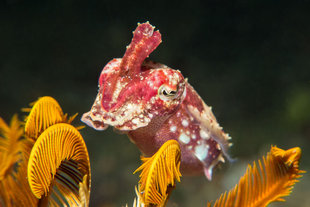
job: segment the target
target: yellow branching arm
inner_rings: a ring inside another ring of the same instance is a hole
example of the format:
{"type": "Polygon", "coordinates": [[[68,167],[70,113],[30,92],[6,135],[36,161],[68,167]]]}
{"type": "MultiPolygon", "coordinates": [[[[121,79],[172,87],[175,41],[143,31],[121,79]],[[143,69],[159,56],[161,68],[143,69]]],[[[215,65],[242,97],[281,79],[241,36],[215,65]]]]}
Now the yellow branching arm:
{"type": "Polygon", "coordinates": [[[32,103],[33,107],[24,109],[29,115],[25,118],[24,128],[21,121],[18,120],[17,115],[13,116],[11,123],[8,126],[0,116],[0,206],[44,206],[45,204],[49,206],[89,206],[90,182],[91,178],[88,152],[84,141],[78,130],[80,127],[74,127],[69,124],[73,121],[77,114],[71,117],[64,114],[58,102],[52,97],[45,96],[32,103]]]}
{"type": "Polygon", "coordinates": [[[23,109],[23,111],[28,112],[29,110],[29,115],[26,117],[25,122],[25,134],[29,137],[36,139],[37,139],[42,132],[50,126],[54,124],[63,122],[63,116],[64,118],[63,112],[59,104],[54,98],[47,96],[39,98],[36,102],[35,102],[29,105],[33,105],[31,109],[27,108],[23,109]]]}
{"type": "Polygon", "coordinates": [[[11,120],[10,125],[7,125],[4,120],[0,116],[0,206],[4,205],[4,206],[8,207],[15,206],[36,206],[37,200],[31,192],[26,178],[27,166],[27,162],[29,155],[29,148],[33,144],[27,139],[23,138],[23,134],[24,130],[22,126],[22,123],[15,114],[11,120]]]}
{"type": "Polygon", "coordinates": [[[179,145],[177,141],[173,140],[169,140],[164,144],[161,147],[152,157],[148,158],[142,157],[143,164],[134,172],[142,171],[140,175],[140,186],[139,191],[141,195],[143,202],[147,207],[151,204],[159,206],[163,206],[169,194],[169,188],[175,186],[175,178],[179,183],[180,181],[181,174],[179,170],[180,164],[180,159],[181,153],[179,145]]]}
{"type": "Polygon", "coordinates": [[[79,185],[79,194],[81,202],[79,205],[79,207],[87,207],[89,206],[90,192],[90,188],[89,184],[90,180],[89,180],[87,175],[84,175],[83,180],[83,182],[80,182],[79,185]]]}
{"type": "Polygon", "coordinates": [[[21,140],[21,138],[23,134],[23,128],[21,127],[21,123],[18,119],[17,115],[14,115],[11,121],[11,122],[10,126],[6,124],[4,120],[0,117],[0,181],[11,171],[14,165],[21,161],[22,157],[21,152],[23,151],[22,148],[22,144],[23,140],[21,140]]]}
{"type": "Polygon", "coordinates": [[[28,163],[28,181],[32,191],[35,196],[40,199],[43,196],[47,196],[53,182],[57,187],[61,194],[65,196],[70,204],[79,203],[79,191],[78,187],[80,182],[83,182],[84,175],[87,175],[88,180],[87,184],[90,188],[90,168],[88,152],[84,140],[76,128],[66,123],[59,123],[61,124],[56,124],[50,127],[42,133],[33,146],[28,163]]]}
{"type": "MultiPolygon", "coordinates": [[[[304,171],[299,170],[299,162],[301,154],[301,149],[297,147],[287,150],[286,151],[276,147],[271,147],[271,151],[263,159],[258,161],[257,165],[254,161],[253,166],[249,165],[245,174],[234,188],[227,193],[222,194],[218,200],[214,203],[213,207],[264,207],[275,201],[284,201],[283,197],[290,194],[294,185],[298,181],[297,179],[301,177],[300,173],[304,173],[304,171]]],[[[211,203],[208,203],[208,207],[210,207],[211,203]]]]}
{"type": "Polygon", "coordinates": [[[33,108],[24,108],[23,111],[28,112],[30,114],[26,117],[25,122],[25,134],[29,137],[34,138],[32,139],[37,139],[41,133],[49,127],[57,123],[66,123],[70,124],[73,121],[77,114],[73,115],[73,116],[68,118],[68,115],[63,113],[62,109],[58,102],[53,98],[48,96],[46,96],[39,98],[36,102],[29,104],[34,106],[31,107],[33,108]]]}

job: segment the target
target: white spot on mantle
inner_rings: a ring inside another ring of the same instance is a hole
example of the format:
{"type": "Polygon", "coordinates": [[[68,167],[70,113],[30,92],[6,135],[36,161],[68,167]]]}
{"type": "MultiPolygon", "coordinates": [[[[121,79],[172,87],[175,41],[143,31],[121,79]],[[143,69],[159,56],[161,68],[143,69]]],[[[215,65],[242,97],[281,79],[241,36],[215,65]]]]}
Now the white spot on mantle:
{"type": "Polygon", "coordinates": [[[200,137],[204,139],[209,139],[210,138],[209,134],[205,131],[204,130],[200,130],[200,137]]]}
{"type": "Polygon", "coordinates": [[[176,126],[171,126],[170,129],[171,132],[176,132],[176,126]]]}
{"type": "Polygon", "coordinates": [[[184,119],[183,121],[182,119],[182,124],[185,128],[186,127],[190,124],[189,123],[188,121],[184,119]]]}
{"type": "Polygon", "coordinates": [[[183,133],[179,136],[179,139],[182,143],[187,144],[190,142],[190,137],[183,133]]]}
{"type": "Polygon", "coordinates": [[[139,123],[139,119],[138,118],[134,118],[132,121],[133,124],[137,125],[139,123]]]}
{"type": "Polygon", "coordinates": [[[195,154],[198,159],[202,161],[207,157],[209,146],[207,145],[199,145],[195,147],[195,154]]]}

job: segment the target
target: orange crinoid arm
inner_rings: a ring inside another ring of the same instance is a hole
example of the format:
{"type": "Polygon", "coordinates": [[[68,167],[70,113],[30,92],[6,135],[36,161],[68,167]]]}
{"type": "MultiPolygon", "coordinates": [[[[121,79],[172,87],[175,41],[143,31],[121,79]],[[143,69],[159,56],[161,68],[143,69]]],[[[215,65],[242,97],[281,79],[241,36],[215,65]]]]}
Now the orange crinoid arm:
{"type": "MultiPolygon", "coordinates": [[[[272,146],[270,151],[267,156],[258,161],[257,165],[254,161],[253,166],[249,165],[245,174],[236,186],[227,193],[222,194],[218,200],[214,203],[213,207],[264,207],[275,201],[286,201],[282,198],[290,194],[296,182],[298,182],[297,178],[300,178],[305,171],[299,170],[299,162],[301,154],[301,149],[298,147],[292,148],[286,151],[276,147],[272,146]]],[[[208,203],[208,207],[211,207],[211,203],[208,203]]]]}
{"type": "Polygon", "coordinates": [[[171,188],[174,188],[176,184],[175,180],[180,181],[181,174],[179,170],[180,166],[180,159],[181,153],[179,145],[176,140],[169,140],[163,144],[159,150],[151,157],[147,158],[146,157],[142,157],[143,164],[137,169],[136,169],[134,173],[141,171],[139,185],[140,183],[139,192],[141,195],[142,200],[140,202],[144,203],[145,206],[165,206],[170,193],[171,193],[171,188]]]}

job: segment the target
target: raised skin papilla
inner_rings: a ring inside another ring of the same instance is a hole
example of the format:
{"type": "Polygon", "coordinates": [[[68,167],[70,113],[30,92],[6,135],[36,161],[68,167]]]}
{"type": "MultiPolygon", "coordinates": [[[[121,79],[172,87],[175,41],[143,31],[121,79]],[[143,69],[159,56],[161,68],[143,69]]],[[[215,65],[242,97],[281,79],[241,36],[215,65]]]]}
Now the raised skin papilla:
{"type": "Polygon", "coordinates": [[[147,56],[161,43],[161,35],[148,23],[138,24],[131,43],[128,47],[123,58],[113,59],[105,66],[101,73],[99,81],[99,91],[91,110],[83,115],[82,121],[97,130],[104,130],[109,125],[128,134],[131,140],[135,143],[145,156],[151,156],[158,150],[163,143],[170,139],[175,139],[180,143],[181,149],[181,170],[183,174],[198,174],[203,172],[210,181],[213,167],[220,161],[224,162],[224,156],[228,158],[227,151],[229,147],[229,136],[223,132],[212,112],[210,107],[207,106],[196,92],[178,70],[171,69],[165,65],[146,60],[147,56]]]}

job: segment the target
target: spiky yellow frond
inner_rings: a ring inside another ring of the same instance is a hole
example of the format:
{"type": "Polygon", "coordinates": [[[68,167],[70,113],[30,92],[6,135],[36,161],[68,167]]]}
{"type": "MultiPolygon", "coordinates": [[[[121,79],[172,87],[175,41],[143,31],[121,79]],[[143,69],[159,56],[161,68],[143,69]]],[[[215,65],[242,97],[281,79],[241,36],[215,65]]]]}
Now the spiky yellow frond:
{"type": "Polygon", "coordinates": [[[31,152],[28,165],[28,181],[34,195],[38,198],[46,197],[53,192],[54,199],[49,199],[50,205],[55,205],[60,202],[64,205],[75,206],[80,205],[79,192],[79,183],[83,182],[83,177],[87,174],[87,182],[88,190],[90,187],[90,166],[88,152],[84,141],[81,135],[75,127],[65,123],[60,123],[51,126],[44,131],[39,137],[35,143],[31,152]]]}
{"type": "Polygon", "coordinates": [[[169,188],[175,186],[175,178],[179,183],[180,181],[181,174],[179,170],[180,164],[180,159],[181,153],[179,145],[177,141],[173,140],[169,140],[161,146],[161,147],[152,157],[148,158],[142,157],[143,164],[134,172],[142,171],[140,175],[140,188],[139,190],[142,196],[143,202],[147,207],[151,204],[162,206],[165,202],[169,194],[167,191],[169,188]]]}
{"type": "Polygon", "coordinates": [[[89,206],[90,192],[88,176],[86,175],[84,175],[83,180],[83,182],[80,182],[79,185],[79,194],[81,202],[79,206],[80,207],[87,207],[89,206]]]}
{"type": "MultiPolygon", "coordinates": [[[[77,113],[70,117],[68,117],[68,114],[64,114],[59,104],[53,97],[45,96],[40,98],[36,101],[30,104],[31,108],[24,108],[23,111],[25,112],[29,112],[29,114],[25,119],[25,134],[29,137],[34,138],[32,139],[37,139],[40,134],[46,129],[50,126],[57,123],[66,123],[70,124],[75,118],[77,115],[77,113]]],[[[76,128],[79,129],[84,128],[80,126],[76,128]]]]}
{"type": "Polygon", "coordinates": [[[32,103],[33,105],[31,109],[24,109],[24,111],[30,111],[28,116],[26,117],[25,122],[25,134],[29,137],[36,139],[37,139],[40,134],[46,129],[50,126],[54,124],[63,122],[64,118],[64,115],[62,110],[58,102],[53,98],[48,96],[44,96],[44,97],[39,98],[36,102],[32,103]]]}
{"type": "Polygon", "coordinates": [[[18,168],[18,172],[14,172],[7,176],[6,176],[4,180],[0,181],[0,204],[4,204],[5,207],[26,206],[37,206],[38,200],[31,192],[28,182],[26,178],[27,171],[27,167],[26,163],[22,163],[18,168]]]}
{"type": "Polygon", "coordinates": [[[6,124],[4,120],[0,117],[0,180],[2,180],[10,171],[13,167],[15,165],[20,161],[22,157],[21,153],[22,149],[22,142],[21,137],[23,134],[23,129],[21,125],[21,123],[18,119],[17,115],[14,115],[11,120],[10,126],[6,124]]]}
{"type": "MultiPolygon", "coordinates": [[[[304,173],[304,171],[299,170],[299,161],[301,154],[301,149],[297,147],[285,151],[279,148],[272,146],[270,152],[263,159],[258,161],[257,165],[254,161],[253,166],[249,165],[245,174],[234,188],[227,193],[222,194],[218,200],[214,203],[213,207],[264,207],[275,201],[284,201],[283,197],[290,194],[294,185],[298,181],[297,179],[301,177],[300,173],[304,173]]],[[[208,202],[209,207],[212,205],[208,202]]]]}
{"type": "Polygon", "coordinates": [[[7,125],[1,117],[0,120],[0,207],[3,203],[6,207],[17,206],[35,206],[38,201],[31,192],[26,178],[27,168],[27,161],[30,150],[31,149],[27,147],[30,146],[32,142],[22,137],[24,131],[22,125],[21,121],[19,121],[17,115],[13,115],[10,125],[7,125]]]}

